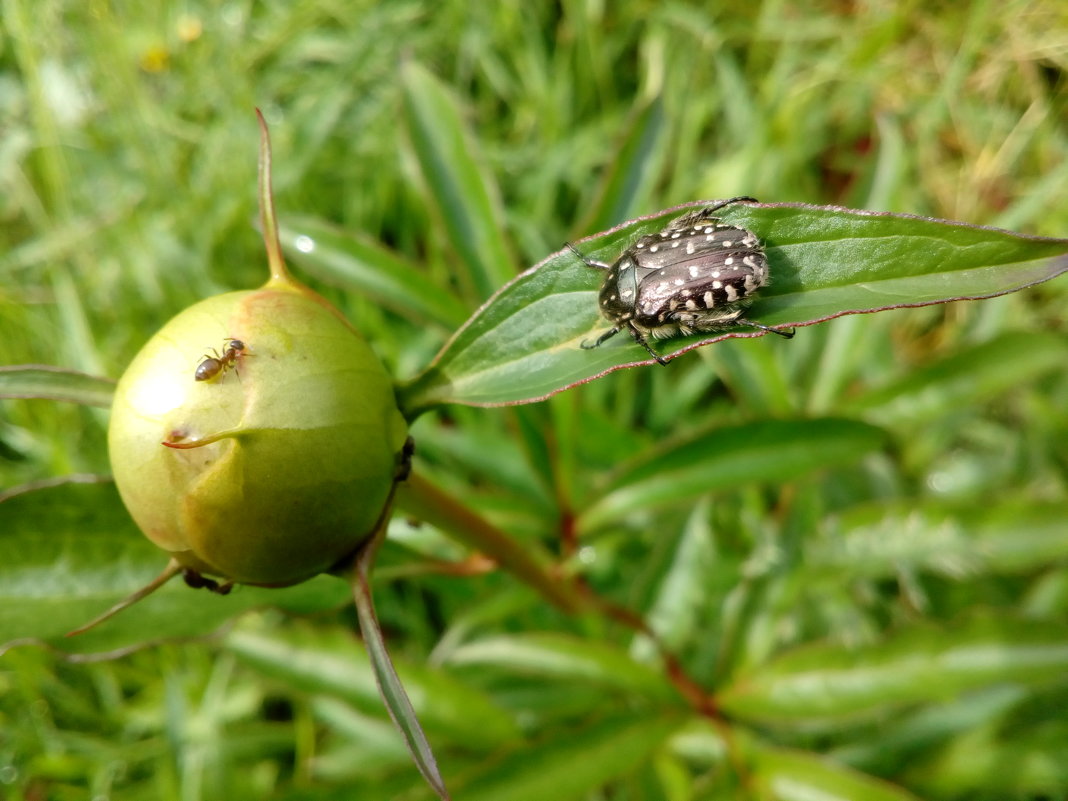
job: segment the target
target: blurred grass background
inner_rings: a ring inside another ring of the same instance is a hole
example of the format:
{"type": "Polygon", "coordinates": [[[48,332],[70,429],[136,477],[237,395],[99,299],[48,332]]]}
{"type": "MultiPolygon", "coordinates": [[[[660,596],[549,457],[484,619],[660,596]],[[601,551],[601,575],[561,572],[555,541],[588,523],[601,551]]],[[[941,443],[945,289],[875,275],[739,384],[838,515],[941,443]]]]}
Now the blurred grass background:
{"type": "MultiPolygon", "coordinates": [[[[47,363],[117,377],[146,338],[172,314],[208,294],[260,284],[265,276],[262,243],[254,228],[258,105],[271,123],[278,212],[315,215],[389,246],[439,280],[454,276],[457,259],[402,125],[401,64],[419,63],[449,85],[459,100],[519,272],[571,239],[679,202],[737,195],[917,213],[1053,236],[1068,233],[1068,7],[1054,0],[957,3],[883,2],[589,2],[471,4],[464,2],[158,2],[2,0],[0,26],[0,364],[47,363]]],[[[308,781],[316,717],[288,694],[195,645],[170,646],[101,665],[67,666],[45,652],[25,651],[5,657],[0,768],[49,778],[42,798],[122,797],[125,786],[163,798],[267,797],[308,781]],[[236,725],[245,753],[212,750],[236,725]],[[116,741],[134,749],[117,758],[116,741]]],[[[836,320],[786,343],[727,343],[670,376],[636,370],[578,390],[546,412],[456,411],[447,422],[478,433],[465,440],[428,418],[425,453],[447,476],[458,452],[501,449],[495,457],[507,463],[514,432],[554,417],[565,402],[606,404],[604,426],[588,431],[578,472],[603,470],[627,455],[608,424],[637,420],[640,442],[668,436],[679,424],[667,399],[711,363],[728,392],[707,410],[709,422],[742,397],[753,414],[832,411],[844,389],[873,383],[1008,331],[1064,331],[1066,292],[1064,281],[993,301],[836,320]],[[820,378],[803,399],[787,387],[778,396],[752,377],[762,357],[797,367],[816,358],[820,378]]],[[[903,426],[908,442],[886,486],[915,485],[942,498],[979,503],[990,497],[1064,499],[1067,390],[1063,376],[1028,384],[979,408],[960,408],[951,430],[903,426]]],[[[104,413],[61,404],[6,401],[0,409],[0,488],[59,474],[107,471],[104,413]]],[[[423,330],[351,294],[325,288],[402,379],[425,365],[447,333],[423,330]]],[[[459,583],[417,579],[385,597],[383,616],[415,655],[428,651],[444,624],[426,611],[463,608],[473,590],[459,583]]],[[[605,552],[632,557],[623,539],[601,542],[605,552]]]]}

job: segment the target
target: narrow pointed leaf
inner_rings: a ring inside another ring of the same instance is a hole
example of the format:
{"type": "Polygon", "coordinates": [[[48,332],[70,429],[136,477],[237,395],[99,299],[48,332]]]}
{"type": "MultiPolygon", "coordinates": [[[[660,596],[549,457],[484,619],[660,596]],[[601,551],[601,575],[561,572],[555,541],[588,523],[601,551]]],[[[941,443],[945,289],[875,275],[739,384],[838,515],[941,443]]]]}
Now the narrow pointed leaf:
{"type": "Polygon", "coordinates": [[[752,747],[753,785],[761,791],[759,797],[785,801],[858,801],[919,801],[918,797],[901,787],[809,753],[784,749],[752,747]]]}
{"type": "Polygon", "coordinates": [[[769,420],[727,428],[716,428],[661,447],[621,468],[605,493],[578,518],[580,531],[588,531],[626,517],[630,513],[686,502],[706,493],[761,482],[775,483],[793,479],[817,469],[850,463],[883,444],[886,435],[880,429],[850,420],[819,419],[792,421],[769,420]]]}
{"type": "Polygon", "coordinates": [[[676,693],[661,671],[633,661],[625,653],[606,643],[586,640],[559,633],[529,633],[508,636],[502,635],[465,643],[449,653],[448,664],[459,668],[474,667],[489,668],[502,673],[536,677],[571,684],[579,683],[657,698],[661,700],[677,698],[676,693]]]}
{"type": "MultiPolygon", "coordinates": [[[[366,714],[382,717],[383,709],[370,659],[365,649],[351,631],[320,626],[315,628],[292,625],[284,629],[267,631],[246,625],[234,630],[225,639],[225,646],[242,660],[267,675],[310,693],[327,694],[345,700],[366,714]]],[[[433,735],[467,743],[474,748],[490,748],[514,741],[517,735],[513,718],[484,694],[445,672],[420,665],[398,662],[396,668],[421,724],[433,735]]]]}
{"type": "Polygon", "coordinates": [[[283,245],[291,262],[321,280],[364,295],[419,324],[434,323],[451,332],[466,319],[468,311],[464,305],[449,289],[436,285],[427,275],[398,255],[379,244],[346,232],[315,218],[303,216],[288,216],[280,232],[283,245]]]}
{"type": "MultiPolygon", "coordinates": [[[[1015,291],[1058,276],[1068,269],[1068,240],[1032,237],[992,228],[912,216],[790,204],[763,205],[735,204],[719,212],[726,221],[752,230],[765,244],[773,279],[747,313],[748,318],[773,326],[804,326],[842,315],[989,297],[1015,291]]],[[[596,294],[604,273],[587,267],[572,253],[564,249],[527,271],[496,293],[444,347],[427,370],[400,389],[403,406],[412,414],[444,402],[487,406],[535,401],[622,367],[653,363],[647,354],[624,333],[592,351],[579,347],[610,327],[598,313],[596,294]]],[[[701,203],[682,206],[639,219],[577,243],[587,257],[612,262],[637,236],[662,229],[667,222],[701,203]]],[[[661,354],[673,356],[726,337],[764,335],[744,329],[677,338],[655,344],[661,354]]]]}
{"type": "Polygon", "coordinates": [[[1063,677],[1068,670],[1068,626],[1036,620],[983,618],[946,630],[919,625],[894,634],[878,644],[850,652],[837,645],[819,644],[791,651],[759,668],[750,669],[717,695],[721,709],[734,716],[771,725],[801,724],[858,717],[904,705],[944,700],[963,692],[1003,682],[1033,683],[1063,677]]]}
{"type": "Polygon", "coordinates": [[[649,712],[605,721],[584,730],[571,730],[566,738],[554,738],[540,745],[518,749],[457,792],[466,801],[570,801],[587,798],[591,792],[612,781],[622,779],[640,768],[680,725],[680,719],[672,714],[649,712]]]}
{"type": "Polygon", "coordinates": [[[823,535],[806,545],[806,563],[833,576],[847,575],[857,578],[892,578],[903,569],[927,571],[951,577],[982,575],[987,572],[1009,574],[1037,570],[1059,562],[1068,551],[1068,503],[1037,504],[1013,501],[1006,503],[962,507],[927,504],[889,505],[881,503],[851,509],[827,521],[823,535]]]}
{"type": "MultiPolygon", "coordinates": [[[[379,692],[392,720],[400,731],[417,767],[430,786],[443,801],[449,801],[449,796],[432,750],[403,684],[398,676],[388,651],[374,607],[369,576],[377,548],[373,546],[363,548],[357,558],[352,589],[361,632],[379,692]]],[[[384,536],[385,528],[384,523],[381,531],[376,537],[384,536]]]]}
{"type": "Polygon", "coordinates": [[[610,161],[610,167],[597,201],[593,206],[594,214],[584,222],[586,230],[606,228],[630,217],[645,204],[658,178],[668,136],[663,99],[657,96],[637,110],[627,125],[627,135],[618,151],[610,161]]]}
{"type": "Polygon", "coordinates": [[[1011,390],[1047,372],[1063,370],[1068,361],[1068,340],[1061,336],[1046,332],[1010,332],[990,341],[949,356],[937,362],[912,371],[907,375],[884,386],[872,390],[846,404],[843,410],[873,419],[885,424],[923,422],[971,404],[977,400],[1011,390]]]}
{"type": "Polygon", "coordinates": [[[110,408],[116,383],[113,379],[93,376],[64,368],[44,365],[15,365],[0,367],[0,398],[37,398],[72,402],[86,405],[110,408]]]}
{"type": "Polygon", "coordinates": [[[476,161],[477,148],[475,141],[466,128],[456,101],[449,89],[432,74],[414,62],[407,62],[402,69],[404,118],[418,162],[455,249],[464,261],[473,280],[479,300],[489,297],[495,289],[515,276],[513,262],[502,234],[503,229],[495,189],[476,161]]]}

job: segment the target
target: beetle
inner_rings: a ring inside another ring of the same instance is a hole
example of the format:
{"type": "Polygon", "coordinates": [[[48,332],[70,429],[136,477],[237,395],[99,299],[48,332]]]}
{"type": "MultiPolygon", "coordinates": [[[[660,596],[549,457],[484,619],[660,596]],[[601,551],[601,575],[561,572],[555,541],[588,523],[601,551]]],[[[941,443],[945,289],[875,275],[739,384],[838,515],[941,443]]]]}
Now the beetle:
{"type": "Polygon", "coordinates": [[[650,347],[647,337],[658,339],[747,325],[791,339],[795,333],[774,328],[742,317],[755,295],[769,280],[769,265],[759,238],[748,230],[722,222],[713,213],[735,202],[758,202],[752,197],[737,197],[689,212],[673,220],[661,232],[642,236],[610,264],[588,258],[572,245],[567,246],[589,267],[608,271],[599,294],[599,311],[614,326],[592,343],[580,343],[585,350],[597,347],[625,328],[663,366],[669,362],[650,347]]]}
{"type": "Polygon", "coordinates": [[[222,355],[212,349],[213,356],[205,356],[195,370],[195,381],[205,381],[213,379],[223,373],[228,369],[235,369],[238,358],[243,355],[247,347],[243,341],[232,338],[227,338],[224,343],[222,355]]]}

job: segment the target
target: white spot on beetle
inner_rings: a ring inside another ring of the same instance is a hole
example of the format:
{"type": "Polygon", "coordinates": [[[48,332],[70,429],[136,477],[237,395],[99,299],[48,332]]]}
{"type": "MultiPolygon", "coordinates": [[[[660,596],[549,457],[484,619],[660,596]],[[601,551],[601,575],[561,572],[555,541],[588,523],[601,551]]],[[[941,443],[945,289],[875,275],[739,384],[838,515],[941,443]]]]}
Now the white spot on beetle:
{"type": "Polygon", "coordinates": [[[715,304],[713,293],[710,291],[706,291],[703,297],[706,308],[713,308],[715,304]]]}

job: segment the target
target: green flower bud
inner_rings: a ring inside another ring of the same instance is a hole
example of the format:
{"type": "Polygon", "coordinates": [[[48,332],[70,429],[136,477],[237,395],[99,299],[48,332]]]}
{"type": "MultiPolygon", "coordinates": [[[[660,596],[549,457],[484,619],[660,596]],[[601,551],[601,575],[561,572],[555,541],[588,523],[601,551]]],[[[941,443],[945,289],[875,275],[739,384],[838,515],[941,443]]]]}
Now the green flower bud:
{"type": "Polygon", "coordinates": [[[351,553],[373,532],[389,500],[406,437],[406,424],[396,407],[390,377],[366,343],[325,300],[291,281],[272,281],[263,289],[231,293],[203,300],[175,317],[142,348],[118,384],[109,429],[109,451],[116,483],[126,506],[144,533],[184,567],[240,583],[281,586],[297,583],[329,569],[351,553]]]}
{"type": "Polygon", "coordinates": [[[406,476],[411,453],[406,424],[396,405],[391,378],[363,339],[328,302],[290,277],[283,261],[271,195],[269,137],[261,115],[260,205],[271,280],[259,290],[235,292],[204,300],[177,315],[142,348],[117,385],[108,434],[110,459],[116,484],[129,512],[148,538],[172,555],[168,565],[156,579],[69,635],[86,631],[154,591],[182,571],[190,585],[226,592],[232,582],[268,586],[288,586],[343,565],[368,539],[383,532],[396,482],[406,476]]]}

